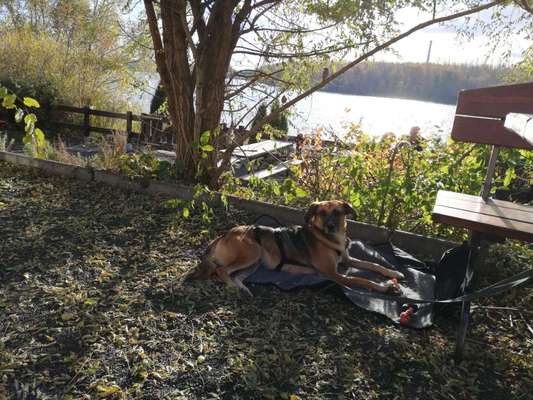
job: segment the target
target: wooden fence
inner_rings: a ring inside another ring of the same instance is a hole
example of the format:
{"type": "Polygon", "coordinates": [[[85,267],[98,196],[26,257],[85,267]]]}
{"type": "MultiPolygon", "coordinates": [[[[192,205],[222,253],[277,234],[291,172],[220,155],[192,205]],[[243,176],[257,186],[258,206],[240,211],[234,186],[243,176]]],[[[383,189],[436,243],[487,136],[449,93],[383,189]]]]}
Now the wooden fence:
{"type": "Polygon", "coordinates": [[[61,127],[70,128],[80,130],[87,136],[92,132],[111,134],[117,129],[98,127],[90,125],[90,117],[93,116],[103,117],[122,120],[126,120],[126,131],[128,135],[128,139],[131,139],[133,135],[138,135],[139,141],[152,141],[157,135],[159,138],[164,130],[164,125],[166,121],[165,117],[159,115],[147,114],[133,114],[130,110],[124,113],[120,113],[93,109],[89,107],[76,107],[63,105],[59,105],[52,108],[52,110],[70,113],[83,114],[83,122],[81,125],[70,123],[55,121],[50,121],[51,124],[61,127]],[[140,121],[140,132],[133,132],[133,121],[140,121]]]}

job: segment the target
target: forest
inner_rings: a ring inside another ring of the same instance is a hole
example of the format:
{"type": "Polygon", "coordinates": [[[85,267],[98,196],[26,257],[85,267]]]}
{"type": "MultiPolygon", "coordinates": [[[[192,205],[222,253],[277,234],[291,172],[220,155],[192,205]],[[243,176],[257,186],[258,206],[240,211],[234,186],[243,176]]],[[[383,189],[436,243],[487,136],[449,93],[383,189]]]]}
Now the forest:
{"type": "Polygon", "coordinates": [[[509,73],[508,69],[501,66],[456,64],[406,63],[368,62],[348,71],[327,85],[323,90],[336,93],[406,98],[450,104],[455,104],[458,90],[492,86],[504,83],[504,76],[509,73]]]}

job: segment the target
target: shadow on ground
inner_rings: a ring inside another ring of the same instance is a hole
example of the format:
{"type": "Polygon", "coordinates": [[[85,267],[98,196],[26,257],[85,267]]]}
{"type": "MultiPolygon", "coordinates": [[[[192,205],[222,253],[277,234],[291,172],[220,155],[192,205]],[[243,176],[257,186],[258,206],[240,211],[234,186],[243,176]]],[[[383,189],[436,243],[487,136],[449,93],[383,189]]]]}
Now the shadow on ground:
{"type": "MultiPolygon", "coordinates": [[[[332,286],[286,293],[269,286],[253,286],[254,300],[247,300],[216,282],[182,283],[184,274],[194,265],[197,255],[210,238],[238,222],[247,223],[254,218],[236,211],[222,212],[208,228],[195,216],[187,220],[178,218],[174,210],[165,207],[161,199],[121,191],[98,185],[41,176],[0,162],[0,257],[0,398],[140,398],[147,399],[232,398],[287,398],[293,394],[302,398],[407,399],[490,399],[525,398],[533,391],[532,374],[531,337],[524,328],[528,314],[516,315],[512,326],[498,313],[478,310],[468,348],[467,361],[458,366],[451,359],[455,321],[438,317],[436,327],[421,331],[399,328],[380,316],[356,308],[332,286]]],[[[526,291],[518,291],[503,300],[510,306],[521,301],[526,291]]]]}

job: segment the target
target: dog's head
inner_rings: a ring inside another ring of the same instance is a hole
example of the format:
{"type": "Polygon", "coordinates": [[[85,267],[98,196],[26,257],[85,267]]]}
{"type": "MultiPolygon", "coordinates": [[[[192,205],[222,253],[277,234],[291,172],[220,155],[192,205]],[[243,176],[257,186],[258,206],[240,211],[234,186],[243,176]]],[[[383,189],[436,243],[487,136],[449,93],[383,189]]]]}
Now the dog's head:
{"type": "Polygon", "coordinates": [[[334,201],[329,201],[315,202],[311,204],[305,215],[305,224],[314,226],[320,230],[330,234],[337,234],[337,233],[346,231],[346,215],[353,215],[354,220],[356,218],[356,214],[352,206],[347,201],[332,200],[334,201]]]}

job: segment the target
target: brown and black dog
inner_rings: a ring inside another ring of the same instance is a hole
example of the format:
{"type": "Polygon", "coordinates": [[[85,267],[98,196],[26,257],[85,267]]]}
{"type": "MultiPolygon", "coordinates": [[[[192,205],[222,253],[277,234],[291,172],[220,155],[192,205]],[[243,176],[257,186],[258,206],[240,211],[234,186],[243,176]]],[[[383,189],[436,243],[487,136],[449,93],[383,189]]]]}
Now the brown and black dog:
{"type": "Polygon", "coordinates": [[[228,285],[235,286],[251,295],[242,282],[244,274],[239,274],[234,278],[230,277],[232,273],[250,268],[260,262],[270,269],[276,269],[296,274],[318,273],[344,286],[357,286],[379,292],[398,291],[396,279],[404,279],[403,274],[374,263],[360,260],[350,257],[347,252],[346,216],[355,213],[351,205],[344,201],[333,200],[312,203],[305,215],[305,225],[288,228],[273,228],[261,225],[237,226],[211,242],[195,271],[189,275],[188,279],[205,279],[215,276],[228,285]],[[364,278],[344,275],[338,272],[337,267],[340,262],[356,268],[370,270],[392,279],[384,283],[376,283],[364,278]]]}

